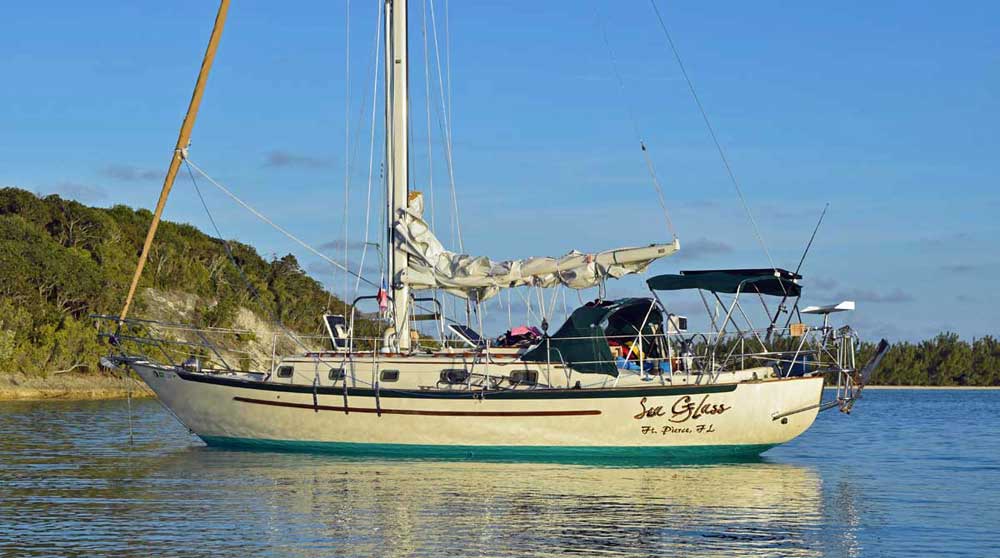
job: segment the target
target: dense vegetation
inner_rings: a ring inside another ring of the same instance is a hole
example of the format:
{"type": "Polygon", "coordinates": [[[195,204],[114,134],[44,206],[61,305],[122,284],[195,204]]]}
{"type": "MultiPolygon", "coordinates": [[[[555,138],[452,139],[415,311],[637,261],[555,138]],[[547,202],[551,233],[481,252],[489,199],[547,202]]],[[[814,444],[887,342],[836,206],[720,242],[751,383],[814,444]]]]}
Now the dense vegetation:
{"type": "MultiPolygon", "coordinates": [[[[89,207],[54,195],[41,198],[21,189],[0,189],[0,372],[44,373],[78,366],[93,367],[108,348],[98,341],[90,314],[115,314],[120,310],[151,216],[149,210],[136,210],[120,205],[107,209],[89,207]]],[[[188,319],[201,326],[230,327],[239,308],[249,308],[268,320],[272,315],[293,330],[306,333],[319,333],[319,314],[327,310],[343,313],[343,303],[325,291],[319,283],[305,274],[292,254],[266,261],[250,246],[230,241],[234,256],[257,294],[253,293],[227,255],[223,242],[188,225],[164,222],[160,227],[140,288],[153,287],[163,291],[180,291],[204,300],[199,314],[188,319]]],[[[895,385],[1000,386],[1000,341],[990,335],[968,342],[949,332],[927,341],[893,344],[874,380],[878,383],[895,385]]],[[[858,360],[865,362],[875,345],[865,343],[858,360]]],[[[141,297],[133,315],[145,313],[141,297]]]]}
{"type": "MultiPolygon", "coordinates": [[[[968,341],[962,340],[956,333],[942,333],[933,338],[916,343],[903,341],[892,343],[870,383],[881,385],[916,386],[1000,386],[1000,340],[990,335],[968,341]]],[[[768,346],[773,351],[786,353],[783,366],[787,366],[791,355],[799,348],[800,339],[782,336],[772,339],[768,346]]],[[[865,365],[875,353],[877,343],[863,341],[857,350],[856,363],[859,368],[865,365]]],[[[739,354],[738,335],[723,341],[717,349],[716,355],[739,354]]],[[[703,360],[715,344],[695,343],[692,352],[703,360]]],[[[836,374],[831,373],[827,375],[827,383],[836,383],[836,374]]],[[[811,343],[805,349],[817,349],[815,345],[811,343]]]]}
{"type": "MultiPolygon", "coordinates": [[[[20,372],[34,375],[78,366],[93,367],[108,348],[98,341],[91,314],[118,314],[125,296],[152,213],[120,205],[107,209],[90,207],[53,195],[41,198],[22,189],[0,188],[0,373],[20,372]]],[[[326,292],[318,282],[305,274],[292,254],[266,261],[252,247],[236,242],[229,243],[236,260],[257,293],[253,293],[227,255],[223,242],[188,225],[162,222],[139,287],[197,295],[204,303],[192,321],[202,326],[229,327],[240,307],[245,307],[268,319],[273,316],[297,332],[316,333],[320,325],[319,315],[327,309],[343,312],[343,303],[326,292]]],[[[144,311],[142,298],[132,315],[141,315],[144,311]]]]}
{"type": "MultiPolygon", "coordinates": [[[[932,339],[917,343],[903,342],[893,344],[883,360],[874,378],[874,383],[892,385],[984,386],[1000,386],[1000,340],[990,336],[981,337],[969,342],[961,339],[955,333],[942,333],[932,339]]],[[[874,351],[874,344],[865,343],[859,356],[859,365],[865,362],[874,351]]]]}

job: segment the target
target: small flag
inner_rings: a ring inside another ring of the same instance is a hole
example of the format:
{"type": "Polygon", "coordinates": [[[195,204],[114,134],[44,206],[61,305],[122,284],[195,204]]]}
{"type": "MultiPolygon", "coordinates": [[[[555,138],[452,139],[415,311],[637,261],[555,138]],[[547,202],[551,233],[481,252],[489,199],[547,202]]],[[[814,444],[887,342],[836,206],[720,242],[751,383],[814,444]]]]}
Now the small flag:
{"type": "Polygon", "coordinates": [[[386,287],[386,283],[384,279],[378,291],[377,296],[377,300],[379,307],[380,311],[385,312],[388,308],[388,295],[386,287]]]}

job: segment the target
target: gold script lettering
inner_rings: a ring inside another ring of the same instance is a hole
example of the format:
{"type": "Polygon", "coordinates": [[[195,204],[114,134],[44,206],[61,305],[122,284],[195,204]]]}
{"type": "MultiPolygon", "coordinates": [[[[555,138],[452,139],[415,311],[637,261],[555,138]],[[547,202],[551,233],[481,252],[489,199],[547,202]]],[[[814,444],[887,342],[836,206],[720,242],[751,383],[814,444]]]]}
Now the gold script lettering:
{"type": "Polygon", "coordinates": [[[722,404],[708,404],[709,395],[705,395],[698,404],[689,396],[684,396],[678,399],[671,408],[672,415],[669,419],[671,422],[680,423],[693,419],[697,419],[705,415],[720,415],[733,407],[722,404]]]}
{"type": "Polygon", "coordinates": [[[640,401],[641,411],[632,417],[636,420],[640,420],[646,418],[660,417],[665,415],[665,413],[662,406],[658,406],[649,408],[646,407],[647,398],[643,397],[640,401]]]}

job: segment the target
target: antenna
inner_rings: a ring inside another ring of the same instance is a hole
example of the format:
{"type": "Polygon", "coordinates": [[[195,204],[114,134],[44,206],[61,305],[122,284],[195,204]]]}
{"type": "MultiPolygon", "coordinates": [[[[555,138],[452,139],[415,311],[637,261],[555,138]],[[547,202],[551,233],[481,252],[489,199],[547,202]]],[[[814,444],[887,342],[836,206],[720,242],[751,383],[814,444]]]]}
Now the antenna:
{"type": "MultiPolygon", "coordinates": [[[[830,204],[827,202],[824,207],[814,228],[807,244],[799,261],[794,273],[798,275],[801,269],[807,255],[810,250],[817,233],[822,223],[830,204]]],[[[767,331],[767,339],[770,340],[773,329],[781,313],[788,298],[786,293],[779,303],[767,331]]],[[[791,314],[785,325],[786,328],[791,320],[791,314]]]]}
{"type": "Polygon", "coordinates": [[[829,202],[826,203],[804,251],[796,268],[795,273],[798,274],[809,251],[811,247],[820,226],[829,207],[829,202]]]}

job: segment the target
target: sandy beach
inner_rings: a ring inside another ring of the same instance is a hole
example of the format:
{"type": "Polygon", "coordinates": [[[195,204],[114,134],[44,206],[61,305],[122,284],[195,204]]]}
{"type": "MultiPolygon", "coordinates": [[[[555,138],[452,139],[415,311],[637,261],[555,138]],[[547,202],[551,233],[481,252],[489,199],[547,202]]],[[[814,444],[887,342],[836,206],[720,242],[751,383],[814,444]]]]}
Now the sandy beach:
{"type": "Polygon", "coordinates": [[[154,397],[153,393],[141,381],[105,373],[60,374],[46,377],[39,377],[14,374],[0,376],[0,401],[25,400],[78,400],[119,399],[128,397],[130,392],[133,397],[154,397]]]}

